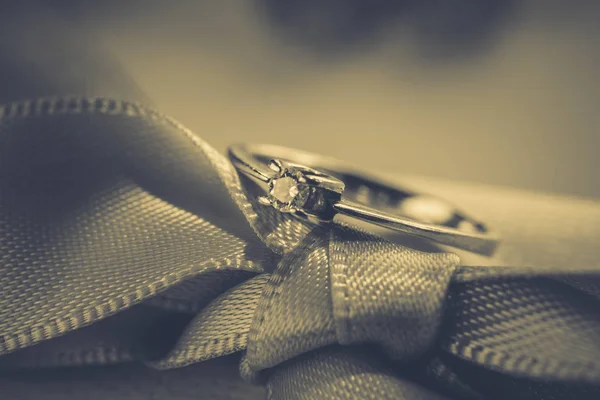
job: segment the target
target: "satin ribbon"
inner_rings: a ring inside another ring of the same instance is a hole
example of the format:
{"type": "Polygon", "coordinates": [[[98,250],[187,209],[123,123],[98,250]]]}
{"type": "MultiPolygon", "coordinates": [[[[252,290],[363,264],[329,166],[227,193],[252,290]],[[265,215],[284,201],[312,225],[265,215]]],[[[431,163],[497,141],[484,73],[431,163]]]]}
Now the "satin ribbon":
{"type": "MultiPolygon", "coordinates": [[[[154,368],[176,368],[243,350],[241,373],[248,380],[266,385],[271,399],[356,398],[432,399],[443,398],[500,398],[493,385],[481,382],[480,376],[492,377],[490,382],[525,382],[513,390],[523,394],[531,384],[585,388],[587,397],[600,382],[600,320],[597,258],[584,265],[536,265],[518,268],[462,266],[457,254],[420,252],[342,224],[320,228],[255,203],[255,187],[239,178],[230,163],[201,139],[174,120],[138,104],[101,98],[65,97],[27,101],[0,106],[0,232],[0,355],[0,367],[11,368],[30,366],[107,363],[141,359],[154,368]],[[150,335],[152,328],[163,335],[150,335]]],[[[597,229],[600,207],[586,203],[577,210],[588,216],[581,229],[597,229]]]]}

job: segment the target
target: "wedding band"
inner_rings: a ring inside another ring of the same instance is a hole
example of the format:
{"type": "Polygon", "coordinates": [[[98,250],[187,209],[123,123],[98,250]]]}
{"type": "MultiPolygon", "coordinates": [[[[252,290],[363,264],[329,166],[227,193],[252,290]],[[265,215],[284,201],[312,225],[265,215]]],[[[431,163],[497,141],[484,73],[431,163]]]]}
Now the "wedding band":
{"type": "Polygon", "coordinates": [[[273,207],[281,212],[291,213],[318,223],[331,221],[336,214],[345,215],[398,231],[428,239],[440,244],[458,248],[485,255],[492,255],[498,242],[483,223],[468,216],[440,198],[410,191],[334,159],[294,149],[270,145],[258,145],[238,144],[229,147],[230,160],[238,171],[265,184],[267,195],[257,198],[260,204],[273,207]]]}

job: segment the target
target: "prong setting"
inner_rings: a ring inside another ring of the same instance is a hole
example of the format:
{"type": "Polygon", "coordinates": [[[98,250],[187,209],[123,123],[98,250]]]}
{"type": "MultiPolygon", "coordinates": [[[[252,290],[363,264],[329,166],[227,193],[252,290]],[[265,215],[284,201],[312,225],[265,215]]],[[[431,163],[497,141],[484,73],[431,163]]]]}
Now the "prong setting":
{"type": "Polygon", "coordinates": [[[303,171],[297,171],[296,174],[296,179],[301,183],[307,183],[307,180],[305,176],[302,172],[303,171]]]}
{"type": "Polygon", "coordinates": [[[419,194],[361,171],[349,164],[340,163],[335,160],[297,150],[267,145],[248,145],[240,144],[229,147],[229,157],[237,171],[269,187],[267,195],[258,198],[258,203],[272,207],[283,212],[288,212],[316,223],[331,221],[336,214],[341,214],[395,230],[429,239],[438,243],[486,255],[492,255],[498,243],[498,238],[489,232],[485,225],[469,217],[452,207],[452,218],[435,218],[434,222],[421,221],[422,215],[412,218],[393,211],[402,202],[411,197],[419,194]],[[275,153],[284,161],[268,163],[275,153]],[[341,197],[347,184],[351,199],[341,197]],[[359,195],[351,195],[363,185],[367,190],[359,195]],[[392,210],[392,212],[378,210],[380,206],[392,210]],[[381,199],[378,195],[381,191],[385,194],[381,199]],[[308,167],[300,163],[316,166],[314,168],[308,167]],[[356,202],[357,197],[364,202],[356,202]],[[464,222],[468,222],[471,226],[465,226],[464,222]],[[280,196],[284,201],[276,200],[280,196]]]}
{"type": "Polygon", "coordinates": [[[319,219],[328,220],[333,217],[333,200],[339,200],[344,187],[343,183],[334,178],[311,169],[300,165],[288,163],[284,161],[273,159],[268,162],[268,168],[277,173],[267,181],[268,187],[267,196],[258,197],[258,202],[262,205],[271,206],[281,212],[290,213],[295,213],[309,217],[313,216],[319,219]]]}
{"type": "Polygon", "coordinates": [[[281,160],[273,159],[268,163],[268,168],[277,173],[283,173],[281,172],[285,169],[281,160]]]}
{"type": "Polygon", "coordinates": [[[271,200],[266,196],[259,196],[257,199],[258,203],[264,206],[271,206],[272,204],[271,200]]]}

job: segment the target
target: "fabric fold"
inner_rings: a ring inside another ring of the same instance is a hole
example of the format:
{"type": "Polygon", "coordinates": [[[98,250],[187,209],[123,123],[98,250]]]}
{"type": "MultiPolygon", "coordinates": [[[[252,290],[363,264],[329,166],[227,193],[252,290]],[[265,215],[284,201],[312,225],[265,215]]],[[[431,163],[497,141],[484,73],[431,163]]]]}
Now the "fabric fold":
{"type": "Polygon", "coordinates": [[[231,229],[232,213],[227,212],[228,218],[209,213],[210,221],[177,205],[180,192],[164,194],[174,177],[190,177],[189,170],[193,171],[204,192],[218,197],[201,196],[211,210],[221,192],[220,209],[232,201],[219,177],[227,175],[227,169],[213,167],[225,161],[195,148],[191,139],[175,125],[150,112],[126,103],[103,99],[65,98],[15,103],[0,108],[0,253],[2,257],[0,287],[0,355],[62,335],[128,308],[190,278],[208,271],[229,270],[263,271],[263,265],[271,260],[272,253],[257,240],[239,212],[238,228],[231,229]],[[142,160],[164,159],[166,152],[196,165],[177,164],[180,174],[157,175],[161,162],[154,164],[154,169],[140,170],[142,160]],[[194,153],[184,157],[178,146],[194,153]],[[130,162],[140,161],[135,172],[130,162]]]}
{"type": "MultiPolygon", "coordinates": [[[[442,397],[406,379],[402,366],[436,353],[470,363],[475,368],[521,379],[577,385],[600,385],[598,370],[600,319],[597,297],[598,263],[594,251],[600,206],[586,202],[582,213],[552,203],[543,210],[563,209],[562,216],[577,214],[571,221],[587,236],[581,253],[569,265],[568,252],[578,231],[534,234],[546,226],[540,213],[527,224],[524,208],[495,198],[474,211],[485,219],[489,216],[500,235],[508,235],[499,263],[516,267],[458,266],[466,259],[450,253],[423,253],[337,223],[319,227],[255,203],[256,187],[238,176],[229,162],[180,123],[138,104],[99,98],[64,97],[18,102],[0,107],[0,355],[13,352],[7,360],[19,366],[18,350],[61,337],[128,311],[135,312],[137,305],[160,307],[159,313],[179,313],[186,324],[172,340],[170,352],[148,364],[157,368],[174,368],[244,350],[244,374],[248,377],[263,370],[271,398],[308,398],[309,394],[343,398],[340,385],[355,394],[431,399],[442,397]],[[362,344],[369,344],[389,373],[372,366],[373,357],[360,354],[362,344]],[[511,222],[510,208],[521,210],[519,222],[511,222]],[[555,242],[557,249],[544,250],[555,242]]],[[[147,360],[148,353],[122,351],[103,360],[147,360]]],[[[537,202],[529,198],[523,203],[533,208],[537,202]]],[[[470,210],[469,196],[463,202],[470,210]]]]}
{"type": "Polygon", "coordinates": [[[287,362],[278,367],[269,378],[267,385],[267,398],[271,400],[279,399],[296,400],[328,399],[345,400],[363,399],[380,400],[444,400],[449,398],[441,395],[399,376],[383,363],[377,353],[367,348],[355,347],[347,348],[334,346],[307,354],[287,362]]]}
{"type": "Polygon", "coordinates": [[[248,337],[248,328],[265,285],[270,276],[266,273],[250,279],[219,296],[196,316],[186,328],[179,338],[174,348],[170,350],[168,354],[160,360],[147,363],[152,367],[160,369],[168,369],[187,366],[191,364],[226,355],[246,349],[248,337]]]}
{"type": "Polygon", "coordinates": [[[336,336],[330,290],[328,243],[328,229],[315,228],[300,245],[284,256],[266,284],[249,329],[249,339],[246,360],[251,369],[258,371],[272,367],[288,359],[301,354],[336,342],[336,336]]]}
{"type": "Polygon", "coordinates": [[[409,249],[368,234],[344,227],[332,230],[332,238],[329,246],[332,294],[337,336],[340,344],[348,344],[368,342],[380,344],[392,358],[404,362],[416,358],[431,348],[437,336],[449,284],[459,260],[456,255],[448,253],[425,253],[409,249]]]}
{"type": "Polygon", "coordinates": [[[450,297],[442,339],[442,347],[452,354],[488,368],[517,376],[558,380],[600,382],[600,374],[598,363],[600,356],[600,303],[595,299],[569,285],[544,276],[533,279],[504,278],[453,284],[451,288],[450,297]]]}

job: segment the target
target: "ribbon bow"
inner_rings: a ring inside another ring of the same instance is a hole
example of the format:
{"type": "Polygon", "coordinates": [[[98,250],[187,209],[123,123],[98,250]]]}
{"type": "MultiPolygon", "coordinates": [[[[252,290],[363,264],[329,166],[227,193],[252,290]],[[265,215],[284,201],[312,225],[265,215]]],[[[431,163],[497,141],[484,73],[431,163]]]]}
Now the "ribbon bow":
{"type": "MultiPolygon", "coordinates": [[[[227,160],[179,123],[141,105],[108,99],[68,97],[39,99],[0,106],[0,364],[1,368],[104,363],[140,360],[157,369],[175,368],[236,352],[245,352],[240,367],[243,378],[266,385],[270,399],[341,399],[542,398],[549,392],[560,398],[597,398],[600,379],[600,292],[596,246],[600,231],[600,208],[596,203],[573,200],[572,208],[523,195],[520,199],[526,210],[529,202],[544,207],[521,223],[500,230],[506,241],[499,257],[522,267],[460,266],[462,257],[444,252],[420,252],[342,224],[319,228],[254,203],[252,187],[241,181],[227,160]],[[539,223],[563,225],[559,234],[553,226],[541,228],[539,223]],[[571,247],[576,239],[580,252],[574,256],[571,247]],[[542,215],[549,212],[557,216],[555,223],[542,215]],[[570,225],[565,224],[559,213],[568,213],[570,225]]],[[[506,218],[507,201],[486,194],[472,202],[483,208],[498,206],[493,224],[506,218]]]]}

